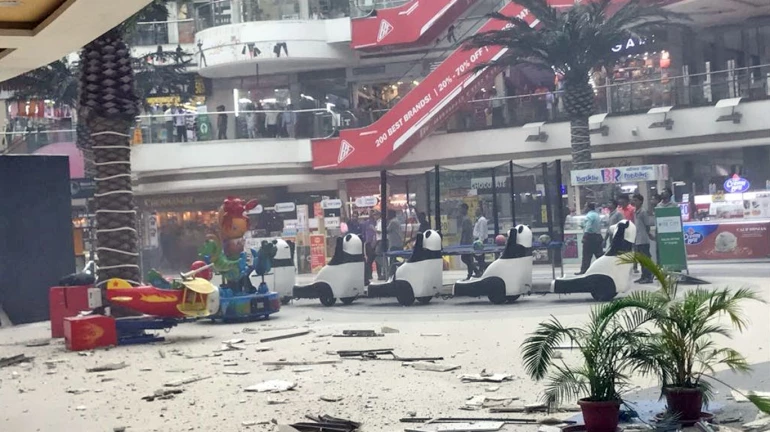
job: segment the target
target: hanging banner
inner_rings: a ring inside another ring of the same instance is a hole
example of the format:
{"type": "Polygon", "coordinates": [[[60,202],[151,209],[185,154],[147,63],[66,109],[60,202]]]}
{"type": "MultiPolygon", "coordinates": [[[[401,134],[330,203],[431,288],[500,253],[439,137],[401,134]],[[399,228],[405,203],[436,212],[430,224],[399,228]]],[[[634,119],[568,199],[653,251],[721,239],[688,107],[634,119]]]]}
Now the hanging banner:
{"type": "Polygon", "coordinates": [[[321,270],[326,264],[326,252],[325,235],[313,234],[310,237],[310,256],[311,272],[315,273],[321,270]]]}
{"type": "Polygon", "coordinates": [[[680,207],[662,207],[655,209],[656,225],[656,242],[658,254],[658,264],[668,271],[681,272],[687,269],[687,253],[685,245],[683,225],[680,207]]]}

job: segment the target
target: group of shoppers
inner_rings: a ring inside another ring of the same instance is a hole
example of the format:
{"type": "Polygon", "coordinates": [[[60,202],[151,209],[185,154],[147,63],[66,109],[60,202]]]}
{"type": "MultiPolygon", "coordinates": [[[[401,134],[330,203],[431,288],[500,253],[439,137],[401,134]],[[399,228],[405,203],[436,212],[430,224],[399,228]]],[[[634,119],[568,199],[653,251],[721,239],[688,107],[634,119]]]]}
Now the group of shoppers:
{"type": "MultiPolygon", "coordinates": [[[[632,195],[630,199],[628,195],[621,195],[608,206],[610,211],[608,225],[612,226],[625,219],[634,223],[636,227],[636,235],[634,243],[635,251],[651,258],[651,242],[655,240],[655,235],[652,230],[655,222],[653,213],[645,208],[645,199],[643,195],[637,193],[632,195]]],[[[611,240],[609,232],[603,237],[601,231],[601,218],[594,203],[587,203],[585,211],[585,218],[582,223],[584,233],[582,243],[582,262],[580,271],[576,275],[582,275],[587,271],[593,258],[598,258],[603,255],[605,246],[611,240]]],[[[677,203],[672,200],[672,193],[669,188],[665,188],[660,195],[654,194],[651,198],[652,208],[661,207],[678,207],[677,203]]],[[[648,284],[653,282],[652,274],[647,270],[643,268],[639,279],[634,283],[648,284]]],[[[636,264],[633,272],[638,273],[636,264]]]]}

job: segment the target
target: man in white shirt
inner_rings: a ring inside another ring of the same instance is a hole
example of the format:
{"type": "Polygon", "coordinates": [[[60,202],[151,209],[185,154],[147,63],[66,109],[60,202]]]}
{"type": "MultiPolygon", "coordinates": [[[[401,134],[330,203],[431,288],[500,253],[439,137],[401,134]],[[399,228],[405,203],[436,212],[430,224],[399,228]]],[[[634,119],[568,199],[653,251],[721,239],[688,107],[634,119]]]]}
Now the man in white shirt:
{"type": "Polygon", "coordinates": [[[186,117],[186,112],[182,107],[178,107],[174,113],[174,124],[176,128],[177,136],[177,142],[188,142],[187,136],[186,117]]]}

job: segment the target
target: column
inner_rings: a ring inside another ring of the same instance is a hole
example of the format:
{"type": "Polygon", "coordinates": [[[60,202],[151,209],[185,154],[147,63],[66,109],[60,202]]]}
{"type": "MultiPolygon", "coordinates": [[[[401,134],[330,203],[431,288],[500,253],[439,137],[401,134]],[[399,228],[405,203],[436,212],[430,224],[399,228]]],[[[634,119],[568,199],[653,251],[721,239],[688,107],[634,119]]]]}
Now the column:
{"type": "Polygon", "coordinates": [[[231,24],[242,23],[242,0],[231,0],[231,11],[230,9],[231,17],[231,24]]]}
{"type": "Polygon", "coordinates": [[[169,44],[175,45],[179,43],[179,28],[177,20],[179,19],[178,12],[178,6],[176,2],[167,2],[168,19],[167,28],[168,40],[169,44]]]}
{"type": "Polygon", "coordinates": [[[309,2],[308,0],[298,0],[299,6],[299,17],[300,19],[305,20],[310,19],[311,14],[309,2]]]}

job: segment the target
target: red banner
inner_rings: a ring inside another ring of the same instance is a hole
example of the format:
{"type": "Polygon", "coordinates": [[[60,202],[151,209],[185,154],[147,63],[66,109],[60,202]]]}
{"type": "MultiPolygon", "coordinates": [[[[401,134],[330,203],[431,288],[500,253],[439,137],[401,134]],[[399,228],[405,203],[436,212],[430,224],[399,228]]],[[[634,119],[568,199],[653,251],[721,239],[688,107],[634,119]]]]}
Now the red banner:
{"type": "Polygon", "coordinates": [[[310,248],[311,270],[314,274],[319,271],[326,265],[326,237],[321,234],[312,234],[310,237],[310,248]]]}
{"type": "Polygon", "coordinates": [[[684,234],[687,256],[691,260],[729,260],[752,259],[764,259],[770,257],[770,222],[746,222],[685,223],[684,228],[684,234]]]}
{"type": "MultiPolygon", "coordinates": [[[[313,169],[344,169],[393,165],[423,138],[431,133],[461,106],[491,82],[497,71],[488,69],[474,73],[474,67],[486,63],[503,55],[508,48],[490,47],[468,50],[459,47],[416,87],[376,122],[366,128],[341,130],[338,138],[312,140],[313,169]]],[[[510,16],[518,16],[533,25],[537,23],[529,11],[514,3],[509,3],[501,9],[501,13],[510,16]]],[[[490,19],[478,32],[500,30],[507,24],[503,21],[490,19]]],[[[574,5],[574,0],[549,0],[552,6],[574,5]]]]}
{"type": "Polygon", "coordinates": [[[370,16],[351,20],[352,49],[369,50],[385,47],[403,48],[433,43],[439,35],[453,23],[478,0],[412,0],[398,7],[379,9],[370,16]]]}

